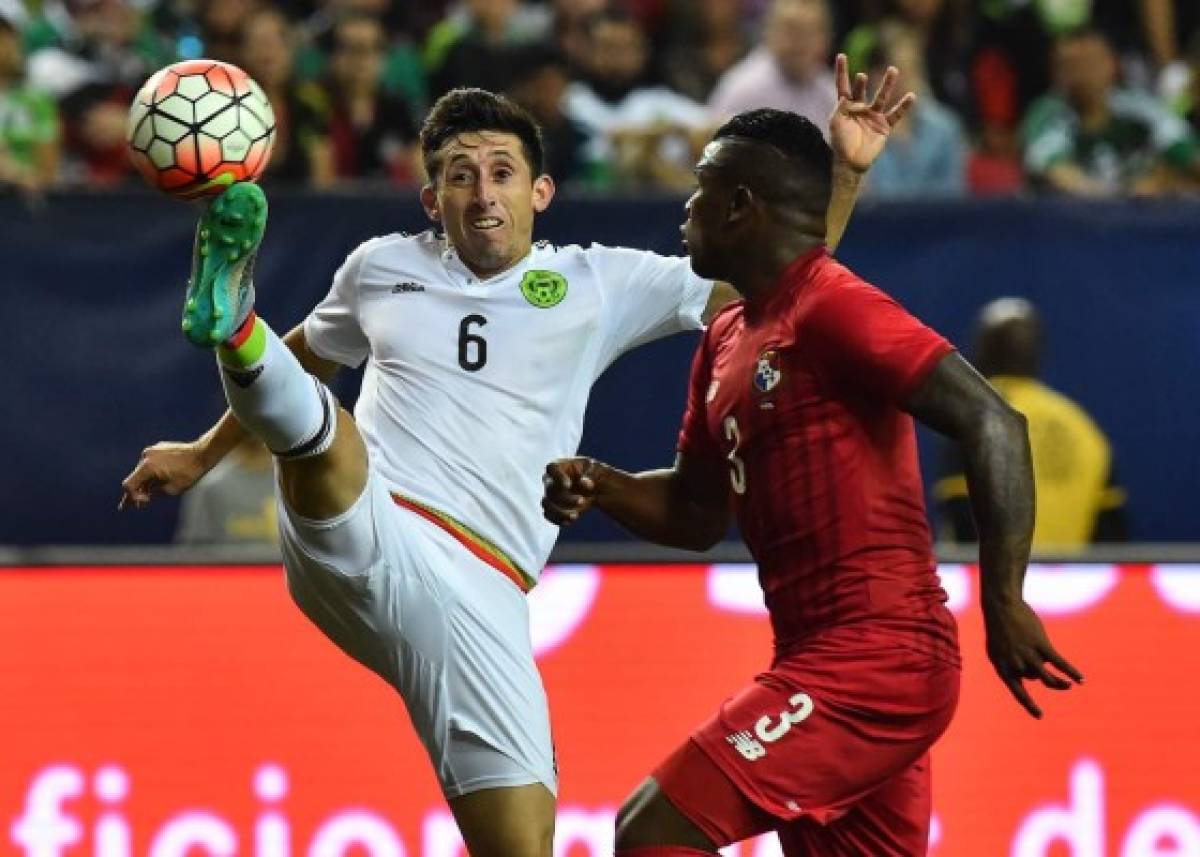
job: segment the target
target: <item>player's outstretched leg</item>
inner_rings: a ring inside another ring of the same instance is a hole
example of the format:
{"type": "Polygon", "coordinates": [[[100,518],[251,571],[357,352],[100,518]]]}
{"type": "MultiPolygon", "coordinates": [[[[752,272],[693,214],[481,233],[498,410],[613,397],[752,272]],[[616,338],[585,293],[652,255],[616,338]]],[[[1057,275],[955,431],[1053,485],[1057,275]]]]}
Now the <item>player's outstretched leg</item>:
{"type": "Polygon", "coordinates": [[[535,784],[526,786],[486,789],[452,799],[450,805],[471,857],[551,857],[555,814],[555,798],[544,785],[535,784]]]}
{"type": "Polygon", "coordinates": [[[253,271],[255,255],[266,231],[267,203],[261,188],[251,183],[237,183],[214,200],[199,221],[194,247],[193,267],[185,301],[182,326],[187,340],[201,347],[215,347],[228,403],[242,425],[265,443],[280,461],[280,479],[285,501],[299,516],[319,520],[334,517],[349,508],[366,485],[367,463],[365,448],[353,421],[322,382],[305,371],[289,348],[254,311],[253,271]]]}

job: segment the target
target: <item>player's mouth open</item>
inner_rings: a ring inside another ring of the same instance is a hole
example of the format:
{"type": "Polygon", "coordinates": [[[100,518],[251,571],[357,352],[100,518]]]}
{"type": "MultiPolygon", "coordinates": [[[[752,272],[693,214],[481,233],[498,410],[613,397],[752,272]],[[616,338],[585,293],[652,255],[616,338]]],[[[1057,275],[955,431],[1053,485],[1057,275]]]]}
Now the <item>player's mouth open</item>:
{"type": "Polygon", "coordinates": [[[491,217],[481,218],[471,221],[471,226],[476,229],[481,230],[487,230],[496,228],[503,224],[499,218],[491,217]]]}

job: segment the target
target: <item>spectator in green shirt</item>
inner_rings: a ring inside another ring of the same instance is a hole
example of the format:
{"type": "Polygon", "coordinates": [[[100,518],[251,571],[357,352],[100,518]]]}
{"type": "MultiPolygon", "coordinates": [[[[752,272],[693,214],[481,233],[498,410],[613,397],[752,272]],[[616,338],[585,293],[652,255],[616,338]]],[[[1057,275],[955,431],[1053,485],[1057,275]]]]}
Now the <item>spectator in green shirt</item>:
{"type": "Polygon", "coordinates": [[[60,129],[57,107],[52,98],[24,85],[24,57],[20,34],[10,20],[0,17],[0,187],[13,186],[31,192],[39,191],[55,179],[58,165],[60,129]]]}
{"type": "Polygon", "coordinates": [[[1056,90],[1034,102],[1027,114],[1022,129],[1024,165],[1032,180],[1044,187],[1080,196],[1151,195],[1194,189],[1200,184],[1200,145],[1186,122],[1149,94],[1117,87],[1117,62],[1110,44],[1098,30],[1083,29],[1060,36],[1054,45],[1052,64],[1056,90]]]}

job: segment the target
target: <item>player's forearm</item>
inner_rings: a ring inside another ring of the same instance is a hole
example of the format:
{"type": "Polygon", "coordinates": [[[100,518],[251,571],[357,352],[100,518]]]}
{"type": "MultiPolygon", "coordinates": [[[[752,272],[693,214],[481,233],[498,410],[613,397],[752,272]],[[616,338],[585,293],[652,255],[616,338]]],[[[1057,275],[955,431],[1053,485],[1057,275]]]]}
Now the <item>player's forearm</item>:
{"type": "Polygon", "coordinates": [[[196,441],[204,471],[208,472],[245,439],[247,433],[231,410],[227,410],[217,423],[196,441]]]}
{"type": "Polygon", "coordinates": [[[835,160],[833,170],[832,191],[826,217],[826,244],[832,253],[840,243],[856,203],[862,179],[864,174],[839,160],[835,160]]]}
{"type": "Polygon", "coordinates": [[[1035,497],[1032,461],[1025,417],[1010,408],[993,408],[985,412],[975,427],[962,440],[969,494],[979,540],[982,600],[985,611],[992,607],[1002,607],[1021,599],[1023,580],[1030,553],[1035,513],[1035,497]]]}
{"type": "Polygon", "coordinates": [[[926,425],[946,435],[959,445],[968,491],[979,540],[983,604],[985,611],[1019,602],[1032,539],[1035,503],[1032,461],[1025,418],[1008,404],[960,355],[953,351],[939,361],[908,399],[905,409],[926,425]]]}
{"type": "Polygon", "coordinates": [[[594,474],[596,492],[594,504],[620,525],[644,540],[666,546],[698,551],[708,550],[724,536],[727,524],[725,511],[705,507],[684,497],[674,468],[631,474],[599,463],[594,474]]]}

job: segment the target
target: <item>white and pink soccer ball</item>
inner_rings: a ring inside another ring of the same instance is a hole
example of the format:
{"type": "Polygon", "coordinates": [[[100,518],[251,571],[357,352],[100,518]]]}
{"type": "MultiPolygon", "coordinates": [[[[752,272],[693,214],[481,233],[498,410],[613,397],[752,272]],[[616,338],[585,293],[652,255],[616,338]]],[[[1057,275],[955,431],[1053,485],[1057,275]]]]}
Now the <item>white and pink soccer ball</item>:
{"type": "Polygon", "coordinates": [[[270,104],[261,87],[237,66],[213,60],[199,59],[180,62],[162,69],[148,79],[132,101],[126,129],[132,162],[151,186],[173,196],[188,199],[217,194],[235,182],[256,180],[266,167],[275,138],[275,118],[270,104]]]}

